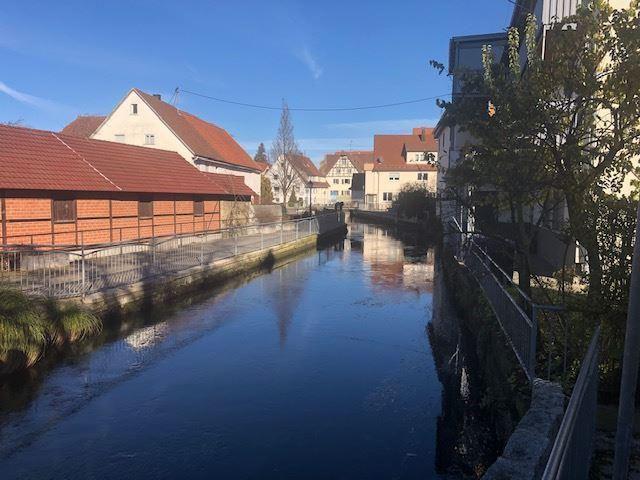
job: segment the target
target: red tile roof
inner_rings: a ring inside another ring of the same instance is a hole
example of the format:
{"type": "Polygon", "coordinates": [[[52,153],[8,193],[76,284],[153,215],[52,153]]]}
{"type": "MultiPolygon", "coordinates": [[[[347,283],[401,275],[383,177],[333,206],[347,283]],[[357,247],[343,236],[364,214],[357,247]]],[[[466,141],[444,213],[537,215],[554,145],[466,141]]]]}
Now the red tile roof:
{"type": "Polygon", "coordinates": [[[360,173],[364,171],[364,164],[373,162],[373,151],[338,151],[336,152],[325,155],[325,158],[322,163],[320,170],[323,175],[326,175],[340,158],[340,157],[345,156],[350,160],[353,165],[360,173]]]}
{"type": "Polygon", "coordinates": [[[35,190],[110,191],[118,191],[117,187],[98,173],[91,165],[83,161],[75,154],[51,132],[14,127],[0,125],[0,189],[35,190]]]}
{"type": "Polygon", "coordinates": [[[305,181],[307,181],[309,177],[316,176],[323,176],[315,165],[310,158],[304,155],[299,154],[297,155],[292,155],[289,160],[290,163],[302,178],[305,181]]]}
{"type": "Polygon", "coordinates": [[[414,163],[407,163],[403,154],[405,147],[408,151],[417,152],[437,152],[437,143],[432,133],[432,129],[426,129],[426,135],[374,135],[374,156],[373,154],[374,171],[435,171],[437,168],[433,165],[414,163]]]}
{"type": "Polygon", "coordinates": [[[206,177],[207,177],[217,184],[224,188],[228,194],[235,196],[240,196],[247,197],[255,196],[259,195],[255,192],[244,183],[244,178],[241,176],[229,174],[222,174],[203,172],[206,177]]]}
{"type": "Polygon", "coordinates": [[[91,115],[93,116],[86,115],[88,116],[78,116],[70,123],[63,128],[60,133],[79,137],[88,138],[93,134],[106,118],[106,116],[91,115]]]}
{"type": "Polygon", "coordinates": [[[262,173],[264,173],[270,166],[270,164],[266,162],[258,161],[256,161],[254,160],[256,164],[260,167],[262,173]]]}
{"type": "Polygon", "coordinates": [[[133,89],[167,125],[195,155],[209,159],[241,167],[255,171],[261,171],[261,168],[233,138],[230,134],[220,127],[205,121],[189,113],[182,111],[154,96],[137,89],[133,89]]]}
{"type": "Polygon", "coordinates": [[[234,190],[241,190],[237,179],[243,180],[241,176],[229,180],[225,174],[219,178],[204,174],[174,152],[90,139],[86,139],[44,131],[0,125],[0,189],[19,190],[76,191],[188,194],[209,195],[237,195],[234,190]]]}

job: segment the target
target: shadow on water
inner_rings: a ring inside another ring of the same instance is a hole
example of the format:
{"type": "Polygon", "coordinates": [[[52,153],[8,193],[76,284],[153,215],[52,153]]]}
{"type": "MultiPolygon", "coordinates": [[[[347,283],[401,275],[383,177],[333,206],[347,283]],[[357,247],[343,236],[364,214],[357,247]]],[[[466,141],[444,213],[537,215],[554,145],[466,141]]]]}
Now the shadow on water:
{"type": "Polygon", "coordinates": [[[473,478],[480,477],[496,459],[500,450],[500,443],[492,426],[488,406],[483,404],[483,393],[485,389],[480,380],[480,376],[476,369],[479,363],[473,342],[473,335],[458,318],[444,282],[441,263],[436,261],[434,284],[433,311],[432,319],[427,328],[439,379],[443,386],[442,411],[438,419],[437,429],[436,464],[438,471],[473,478]]]}
{"type": "Polygon", "coordinates": [[[442,282],[436,250],[418,234],[352,222],[347,239],[321,245],[318,250],[289,260],[284,268],[272,258],[260,272],[159,305],[149,300],[140,314],[108,317],[102,336],[77,344],[25,374],[9,377],[0,387],[0,464],[18,472],[50,472],[51,478],[82,478],[85,473],[145,477],[215,473],[220,478],[474,478],[496,457],[497,442],[485,418],[473,365],[477,362],[451,307],[442,282]],[[128,431],[140,427],[144,442],[128,431]],[[64,449],[64,462],[54,456],[64,449]],[[169,363],[160,361],[173,354],[169,363]]]}
{"type": "MultiPolygon", "coordinates": [[[[255,271],[230,278],[226,282],[211,284],[203,283],[190,290],[188,294],[167,294],[163,303],[155,300],[151,284],[143,286],[145,293],[137,304],[135,310],[129,311],[113,308],[107,310],[103,315],[103,327],[100,334],[46,353],[42,360],[34,366],[0,378],[0,429],[10,413],[23,411],[36,398],[43,384],[54,370],[61,368],[73,368],[94,352],[116,342],[124,342],[133,349],[142,351],[161,340],[168,332],[169,321],[181,311],[206,303],[210,303],[262,275],[269,274],[288,264],[313,255],[314,251],[308,251],[277,262],[272,252],[268,253],[255,271]]],[[[137,369],[133,368],[114,381],[102,382],[99,388],[93,394],[84,396],[82,403],[103,392],[105,388],[124,380],[137,369]]],[[[206,332],[218,327],[225,321],[221,319],[219,323],[211,324],[206,332]]],[[[139,359],[131,364],[137,367],[142,363],[139,359]]],[[[4,447],[0,444],[0,456],[4,451],[4,447]]]]}

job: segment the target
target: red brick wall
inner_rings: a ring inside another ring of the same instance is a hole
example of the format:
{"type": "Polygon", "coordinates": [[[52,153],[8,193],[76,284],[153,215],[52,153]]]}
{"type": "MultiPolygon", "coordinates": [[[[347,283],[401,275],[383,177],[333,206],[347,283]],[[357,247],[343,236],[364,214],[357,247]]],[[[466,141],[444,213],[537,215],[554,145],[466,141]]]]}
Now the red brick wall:
{"type": "Polygon", "coordinates": [[[149,219],[138,219],[138,201],[125,199],[76,199],[77,220],[66,223],[52,223],[52,198],[28,198],[6,197],[4,202],[5,208],[2,232],[6,232],[5,238],[0,238],[0,243],[17,244],[92,244],[141,239],[153,237],[220,229],[220,202],[216,200],[208,200],[204,202],[204,216],[197,217],[193,215],[193,200],[158,199],[153,201],[153,217],[149,219]]]}

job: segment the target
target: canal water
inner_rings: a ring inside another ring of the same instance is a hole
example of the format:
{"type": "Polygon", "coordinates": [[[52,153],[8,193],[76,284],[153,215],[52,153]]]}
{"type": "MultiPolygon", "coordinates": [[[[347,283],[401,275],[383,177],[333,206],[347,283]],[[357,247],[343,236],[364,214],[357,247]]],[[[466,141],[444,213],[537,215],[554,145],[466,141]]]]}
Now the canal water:
{"type": "Polygon", "coordinates": [[[144,327],[56,365],[36,387],[12,388],[9,400],[5,391],[0,419],[0,478],[83,478],[352,479],[410,479],[442,478],[451,467],[450,452],[459,450],[455,430],[443,428],[443,387],[435,364],[450,364],[449,354],[456,349],[457,331],[439,311],[434,318],[434,249],[405,240],[380,227],[352,223],[347,239],[298,259],[144,327]],[[436,362],[430,340],[444,335],[445,360],[436,362]],[[432,317],[439,321],[438,335],[429,334],[432,317]]]}

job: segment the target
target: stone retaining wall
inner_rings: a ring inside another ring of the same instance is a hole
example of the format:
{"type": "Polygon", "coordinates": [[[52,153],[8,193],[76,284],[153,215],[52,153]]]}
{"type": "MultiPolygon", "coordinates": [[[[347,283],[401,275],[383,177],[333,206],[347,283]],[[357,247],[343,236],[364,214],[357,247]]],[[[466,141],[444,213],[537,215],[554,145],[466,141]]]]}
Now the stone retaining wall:
{"type": "Polygon", "coordinates": [[[541,478],[564,413],[565,397],[559,384],[536,378],[533,383],[531,407],[518,424],[510,438],[501,457],[489,468],[483,479],[492,480],[516,479],[521,480],[533,480],[541,478]]]}

